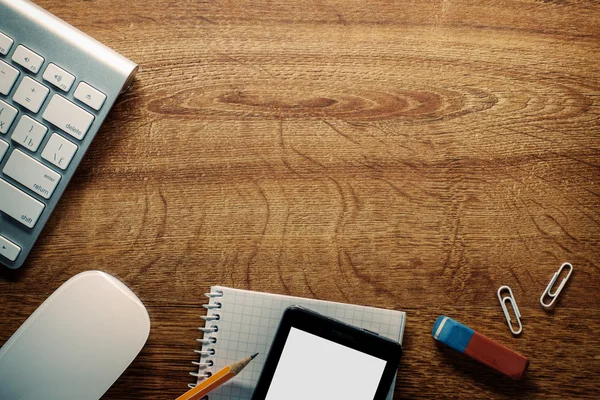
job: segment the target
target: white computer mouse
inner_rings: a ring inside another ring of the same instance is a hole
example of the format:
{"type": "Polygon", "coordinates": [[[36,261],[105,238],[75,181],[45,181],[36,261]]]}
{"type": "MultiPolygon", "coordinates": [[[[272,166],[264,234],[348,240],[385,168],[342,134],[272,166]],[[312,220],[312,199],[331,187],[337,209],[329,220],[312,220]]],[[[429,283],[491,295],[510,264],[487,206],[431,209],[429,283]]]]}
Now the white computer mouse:
{"type": "Polygon", "coordinates": [[[98,271],[87,271],[72,277],[59,288],[35,311],[0,349],[0,400],[7,400],[76,400],[99,399],[121,375],[138,354],[147,340],[150,329],[149,316],[143,304],[131,290],[111,275],[98,271]]]}

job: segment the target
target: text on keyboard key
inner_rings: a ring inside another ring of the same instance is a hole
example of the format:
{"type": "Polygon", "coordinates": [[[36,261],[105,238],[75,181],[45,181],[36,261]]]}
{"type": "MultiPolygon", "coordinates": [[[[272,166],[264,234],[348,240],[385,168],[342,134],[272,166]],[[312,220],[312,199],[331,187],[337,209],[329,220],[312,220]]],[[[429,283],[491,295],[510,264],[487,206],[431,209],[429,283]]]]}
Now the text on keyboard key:
{"type": "Polygon", "coordinates": [[[11,126],[17,114],[17,110],[15,108],[0,100],[0,133],[7,133],[11,126]]]}
{"type": "Polygon", "coordinates": [[[33,228],[42,212],[45,207],[43,203],[42,203],[5,181],[0,178],[0,211],[8,215],[29,228],[33,228]]]}
{"type": "Polygon", "coordinates": [[[75,80],[75,77],[61,68],[52,63],[50,63],[47,67],[43,75],[43,79],[58,88],[66,92],[70,90],[72,85],[75,80]]]}
{"type": "Polygon", "coordinates": [[[9,94],[17,79],[20,73],[19,71],[6,63],[0,60],[0,94],[7,95],[9,94]]]}
{"type": "Polygon", "coordinates": [[[14,150],[10,156],[3,169],[4,174],[12,178],[26,187],[45,198],[49,199],[61,178],[59,174],[19,150],[14,150]]]}
{"type": "Polygon", "coordinates": [[[1,162],[9,147],[8,143],[1,139],[0,140],[0,162],[1,162]]]}
{"type": "Polygon", "coordinates": [[[5,55],[6,55],[12,46],[13,42],[13,40],[9,37],[0,32],[0,54],[5,55]]]}
{"type": "Polygon", "coordinates": [[[14,101],[34,113],[39,111],[49,92],[49,89],[29,77],[24,77],[13,97],[14,101]]]}
{"type": "Polygon", "coordinates": [[[70,135],[80,140],[83,139],[94,119],[94,116],[56,93],[51,99],[43,115],[43,119],[51,123],[70,135]]]}
{"type": "Polygon", "coordinates": [[[12,140],[27,148],[29,151],[36,152],[43,139],[47,131],[46,127],[26,115],[23,115],[12,134],[12,140]]]}
{"type": "Polygon", "coordinates": [[[78,146],[54,132],[45,147],[41,155],[46,160],[65,171],[77,150],[78,146]]]}
{"type": "Polygon", "coordinates": [[[16,49],[12,56],[12,60],[23,67],[36,74],[40,69],[44,61],[43,57],[27,48],[19,44],[16,49]]]}
{"type": "Polygon", "coordinates": [[[15,261],[20,253],[22,249],[17,245],[11,241],[0,235],[0,255],[1,255],[7,258],[11,261],[15,261]]]}

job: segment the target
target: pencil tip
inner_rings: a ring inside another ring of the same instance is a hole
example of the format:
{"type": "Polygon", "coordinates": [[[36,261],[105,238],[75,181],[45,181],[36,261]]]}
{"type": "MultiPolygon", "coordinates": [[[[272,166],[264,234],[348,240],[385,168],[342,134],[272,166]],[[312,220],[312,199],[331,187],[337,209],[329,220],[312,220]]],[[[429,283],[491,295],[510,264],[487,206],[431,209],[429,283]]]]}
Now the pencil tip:
{"type": "Polygon", "coordinates": [[[252,359],[253,359],[260,353],[256,353],[252,355],[251,358],[252,359]]]}

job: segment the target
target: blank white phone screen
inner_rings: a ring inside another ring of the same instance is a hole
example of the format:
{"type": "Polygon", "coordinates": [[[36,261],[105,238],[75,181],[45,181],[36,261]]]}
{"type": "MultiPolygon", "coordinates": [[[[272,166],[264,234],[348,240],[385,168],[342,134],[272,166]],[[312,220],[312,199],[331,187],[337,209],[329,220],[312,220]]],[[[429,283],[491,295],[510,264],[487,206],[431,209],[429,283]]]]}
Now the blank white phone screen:
{"type": "Polygon", "coordinates": [[[373,400],[386,365],[386,361],[292,327],[284,347],[270,386],[265,400],[373,400]]]}

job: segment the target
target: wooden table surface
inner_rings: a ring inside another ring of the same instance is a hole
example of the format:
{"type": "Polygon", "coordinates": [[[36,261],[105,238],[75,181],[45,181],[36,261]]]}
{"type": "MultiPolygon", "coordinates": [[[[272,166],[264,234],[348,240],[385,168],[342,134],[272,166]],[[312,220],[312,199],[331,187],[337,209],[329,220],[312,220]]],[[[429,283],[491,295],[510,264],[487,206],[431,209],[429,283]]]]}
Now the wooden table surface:
{"type": "Polygon", "coordinates": [[[36,307],[71,275],[94,268],[113,274],[133,289],[149,309],[153,329],[144,350],[104,397],[108,399],[169,399],[181,394],[189,384],[205,292],[214,284],[407,311],[404,351],[394,398],[599,398],[600,386],[600,4],[596,1],[465,1],[351,1],[277,0],[82,1],[38,0],[38,4],[142,65],[133,88],[121,97],[87,155],[24,268],[0,272],[0,344],[5,342],[36,307]],[[430,333],[436,317],[444,313],[527,356],[532,363],[524,381],[512,381],[434,342],[430,333]],[[545,312],[538,297],[563,261],[571,261],[576,269],[554,312],[545,312]],[[495,293],[502,284],[511,286],[523,315],[524,333],[516,339],[510,334],[495,293]]]}

